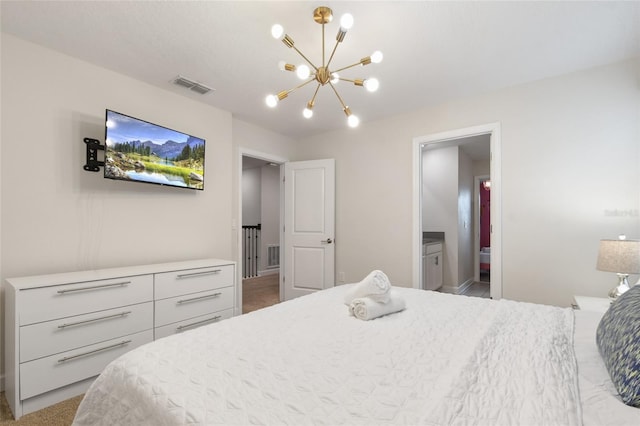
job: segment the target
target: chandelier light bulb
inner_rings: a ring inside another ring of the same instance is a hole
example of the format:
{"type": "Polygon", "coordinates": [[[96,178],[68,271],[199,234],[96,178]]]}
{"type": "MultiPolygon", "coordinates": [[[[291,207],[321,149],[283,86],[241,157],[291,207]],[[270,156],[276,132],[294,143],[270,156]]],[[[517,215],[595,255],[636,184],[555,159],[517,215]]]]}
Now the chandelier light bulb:
{"type": "Polygon", "coordinates": [[[375,51],[371,56],[371,62],[374,63],[379,63],[382,61],[383,57],[383,56],[382,52],[378,51],[375,51]]]}
{"type": "Polygon", "coordinates": [[[358,127],[360,121],[358,117],[354,115],[349,115],[348,118],[348,123],[349,127],[353,128],[358,127]]]}
{"type": "Polygon", "coordinates": [[[267,106],[271,108],[273,108],[277,105],[278,101],[278,97],[275,95],[271,94],[267,96],[265,100],[267,106]]]}
{"type": "Polygon", "coordinates": [[[286,63],[287,65],[286,61],[282,60],[278,62],[278,68],[282,71],[286,70],[285,69],[286,63]]]}
{"type": "Polygon", "coordinates": [[[331,76],[330,83],[332,84],[336,84],[340,81],[338,73],[332,73],[331,76]]]}
{"type": "Polygon", "coordinates": [[[366,89],[370,92],[374,92],[378,90],[379,86],[379,81],[375,78],[369,78],[371,79],[366,79],[363,84],[366,89]]]}
{"type": "Polygon", "coordinates": [[[296,68],[296,74],[299,78],[303,80],[308,78],[310,75],[310,69],[307,65],[303,64],[296,68]]]}
{"type": "Polygon", "coordinates": [[[272,36],[276,39],[277,39],[281,40],[284,34],[284,29],[281,24],[276,24],[272,26],[271,31],[272,36]]]}
{"type": "Polygon", "coordinates": [[[352,28],[354,23],[354,19],[352,15],[348,13],[341,15],[340,24],[340,29],[345,32],[352,28]]]}
{"type": "Polygon", "coordinates": [[[303,110],[303,114],[304,118],[309,119],[313,116],[313,111],[307,107],[303,110]]]}

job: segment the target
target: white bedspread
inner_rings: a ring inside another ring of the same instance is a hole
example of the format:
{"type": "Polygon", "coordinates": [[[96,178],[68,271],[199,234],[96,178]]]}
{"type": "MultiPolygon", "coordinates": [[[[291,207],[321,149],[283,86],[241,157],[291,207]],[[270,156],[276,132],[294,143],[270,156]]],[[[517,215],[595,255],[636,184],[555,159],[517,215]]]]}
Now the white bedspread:
{"type": "Polygon", "coordinates": [[[341,286],[208,326],[163,339],[131,351],[109,365],[87,393],[78,410],[74,425],[175,425],[182,424],[215,425],[264,424],[268,425],[405,424],[447,425],[452,424],[509,425],[580,425],[581,420],[575,360],[572,347],[573,319],[572,310],[529,304],[449,295],[429,291],[397,288],[408,305],[404,311],[366,322],[350,316],[342,298],[349,286],[341,286]]]}

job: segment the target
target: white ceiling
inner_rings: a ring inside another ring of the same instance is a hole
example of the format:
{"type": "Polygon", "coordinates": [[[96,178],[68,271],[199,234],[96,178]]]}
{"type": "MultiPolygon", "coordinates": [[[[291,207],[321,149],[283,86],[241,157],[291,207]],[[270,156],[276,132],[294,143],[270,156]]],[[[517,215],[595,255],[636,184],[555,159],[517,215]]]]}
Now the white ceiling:
{"type": "Polygon", "coordinates": [[[243,156],[242,159],[242,166],[243,170],[263,167],[267,165],[274,165],[275,168],[276,163],[271,162],[247,156],[243,156]]]}
{"type": "Polygon", "coordinates": [[[522,2],[328,1],[324,2],[294,1],[269,2],[219,1],[44,1],[3,1],[0,5],[2,31],[231,112],[238,118],[295,138],[347,126],[339,102],[328,86],[321,87],[312,120],[303,119],[301,112],[315,89],[310,85],[292,93],[274,110],[265,107],[265,95],[294,87],[300,82],[294,75],[278,70],[277,63],[283,59],[297,64],[303,62],[292,50],[270,36],[270,29],[273,23],[281,23],[300,49],[315,64],[321,63],[321,27],[311,19],[316,6],[324,5],[333,8],[335,20],[327,26],[327,57],[333,45],[340,15],[348,11],[354,15],[355,25],[338,48],[332,64],[334,69],[354,63],[378,49],[384,52],[384,62],[356,68],[340,73],[345,78],[377,77],[381,85],[379,91],[372,94],[343,81],[338,86],[340,95],[362,122],[374,120],[484,92],[640,56],[640,2],[522,2]],[[170,83],[179,74],[216,88],[215,92],[199,95],[170,83]]]}
{"type": "Polygon", "coordinates": [[[426,144],[422,146],[422,150],[426,151],[457,146],[469,156],[472,161],[490,161],[490,134],[485,134],[441,141],[441,142],[426,144]]]}

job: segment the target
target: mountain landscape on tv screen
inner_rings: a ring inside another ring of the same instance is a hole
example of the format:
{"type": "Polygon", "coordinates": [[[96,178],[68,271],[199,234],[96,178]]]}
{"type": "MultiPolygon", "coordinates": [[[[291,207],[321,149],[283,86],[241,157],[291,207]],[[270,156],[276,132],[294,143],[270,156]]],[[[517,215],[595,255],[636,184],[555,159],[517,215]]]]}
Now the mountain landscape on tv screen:
{"type": "Polygon", "coordinates": [[[115,179],[145,182],[196,189],[204,189],[204,179],[205,140],[161,126],[109,110],[107,110],[106,119],[105,143],[106,147],[105,160],[105,177],[115,179]]]}
{"type": "Polygon", "coordinates": [[[150,147],[151,153],[161,158],[173,159],[179,156],[183,151],[185,146],[189,145],[192,150],[199,145],[204,145],[203,140],[195,137],[189,136],[186,142],[177,142],[172,140],[168,140],[162,144],[155,143],[148,140],[144,142],[137,140],[126,142],[136,148],[141,146],[144,147],[150,147]]]}

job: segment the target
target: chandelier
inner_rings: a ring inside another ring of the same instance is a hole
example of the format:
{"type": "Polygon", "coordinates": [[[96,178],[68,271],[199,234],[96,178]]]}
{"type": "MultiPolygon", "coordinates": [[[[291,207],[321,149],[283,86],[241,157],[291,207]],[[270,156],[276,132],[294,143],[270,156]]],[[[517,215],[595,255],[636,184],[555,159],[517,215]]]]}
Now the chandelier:
{"type": "Polygon", "coordinates": [[[359,65],[363,66],[373,63],[379,63],[383,56],[381,52],[377,51],[355,63],[332,71],[330,66],[338,45],[344,40],[347,32],[353,25],[354,20],[351,14],[344,14],[340,20],[340,27],[337,34],[335,44],[328,60],[325,61],[325,24],[331,22],[333,17],[332,11],[329,7],[321,6],[314,10],[313,17],[315,22],[322,25],[322,66],[317,66],[306,57],[301,51],[297,49],[292,38],[284,32],[283,27],[278,24],[274,25],[271,30],[273,37],[282,41],[286,46],[295,50],[308,64],[295,65],[280,61],[279,66],[282,71],[295,72],[298,78],[305,81],[292,89],[282,91],[275,95],[271,94],[266,97],[266,104],[270,107],[275,107],[279,101],[285,98],[292,92],[314,82],[317,83],[312,97],[303,110],[303,116],[308,119],[312,117],[316,98],[320,87],[328,86],[332,89],[341,105],[346,116],[350,127],[357,127],[359,123],[359,118],[351,112],[334,86],[340,81],[349,82],[373,92],[377,90],[379,86],[378,80],[374,78],[362,79],[348,79],[341,77],[338,73],[359,65]]]}

